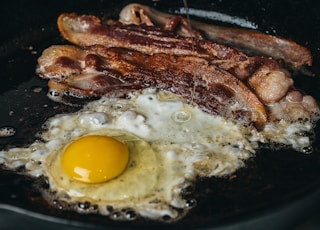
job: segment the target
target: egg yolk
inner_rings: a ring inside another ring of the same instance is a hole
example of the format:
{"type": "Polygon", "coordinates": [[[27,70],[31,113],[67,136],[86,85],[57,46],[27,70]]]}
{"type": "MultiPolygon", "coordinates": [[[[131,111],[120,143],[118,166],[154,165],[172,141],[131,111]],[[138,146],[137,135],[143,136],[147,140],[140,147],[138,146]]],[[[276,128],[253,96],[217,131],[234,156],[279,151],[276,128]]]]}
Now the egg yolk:
{"type": "Polygon", "coordinates": [[[68,145],[61,157],[61,163],[64,170],[70,177],[78,181],[88,183],[99,183],[107,181],[116,177],[122,173],[126,167],[129,159],[129,154],[128,147],[120,141],[112,137],[96,135],[91,135],[80,138],[68,145]]]}

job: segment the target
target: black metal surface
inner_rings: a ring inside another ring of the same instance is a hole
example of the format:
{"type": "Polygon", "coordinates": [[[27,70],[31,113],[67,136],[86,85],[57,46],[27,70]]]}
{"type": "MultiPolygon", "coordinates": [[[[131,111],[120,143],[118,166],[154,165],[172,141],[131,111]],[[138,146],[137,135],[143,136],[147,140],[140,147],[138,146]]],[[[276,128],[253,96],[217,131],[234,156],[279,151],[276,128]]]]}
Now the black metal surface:
{"type": "MultiPolygon", "coordinates": [[[[258,153],[257,157],[247,162],[247,167],[238,171],[232,178],[202,180],[197,183],[195,195],[198,201],[197,207],[193,209],[187,217],[174,224],[164,224],[140,221],[127,223],[116,223],[108,220],[104,217],[91,215],[81,215],[57,209],[47,204],[36,189],[40,182],[2,170],[0,174],[0,205],[2,209],[0,219],[6,229],[29,228],[25,226],[43,226],[50,222],[53,228],[73,229],[75,225],[87,228],[104,228],[108,229],[139,228],[147,227],[173,229],[181,228],[192,229],[211,229],[215,228],[230,229],[237,229],[254,226],[260,229],[280,229],[291,228],[316,211],[320,198],[320,130],[318,126],[314,154],[306,155],[289,150],[276,152],[264,150],[258,153]],[[4,219],[14,216],[19,220],[15,223],[4,219]]],[[[36,61],[43,49],[53,44],[64,44],[57,30],[55,22],[61,12],[79,12],[105,14],[116,17],[122,6],[133,1],[87,1],[83,0],[73,1],[31,1],[13,0],[0,9],[0,25],[4,32],[0,38],[0,107],[0,126],[11,126],[16,128],[17,132],[13,138],[0,138],[0,149],[15,146],[25,145],[34,141],[35,135],[41,128],[41,124],[49,117],[57,113],[74,111],[78,109],[52,102],[46,96],[46,81],[39,79],[35,73],[36,61]]],[[[314,73],[320,76],[320,8],[315,1],[262,1],[201,0],[188,2],[189,7],[217,11],[233,16],[237,16],[256,23],[259,30],[292,39],[310,49],[314,56],[314,73]]],[[[296,86],[312,95],[320,102],[320,77],[309,77],[300,75],[295,78],[296,86]]],[[[158,1],[138,1],[153,6],[160,10],[169,11],[183,6],[183,1],[162,0],[158,1]]]]}

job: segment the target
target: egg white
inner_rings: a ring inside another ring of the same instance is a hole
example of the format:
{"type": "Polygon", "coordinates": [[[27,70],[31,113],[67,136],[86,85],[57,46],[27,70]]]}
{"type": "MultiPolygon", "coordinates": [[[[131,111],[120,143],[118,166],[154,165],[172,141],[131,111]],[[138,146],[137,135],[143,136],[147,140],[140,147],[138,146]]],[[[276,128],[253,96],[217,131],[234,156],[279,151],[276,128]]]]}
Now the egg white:
{"type": "Polygon", "coordinates": [[[293,130],[292,125],[283,123],[282,132],[277,131],[279,127],[267,126],[265,130],[261,132],[248,128],[219,116],[213,116],[203,112],[198,108],[187,103],[181,98],[167,92],[159,92],[154,89],[148,89],[141,92],[133,92],[128,99],[110,98],[103,98],[89,103],[81,110],[75,113],[57,115],[49,119],[44,125],[45,132],[41,133],[40,139],[26,148],[13,148],[6,151],[0,151],[0,162],[8,168],[15,169],[25,165],[25,173],[35,177],[45,176],[48,180],[50,199],[63,201],[75,206],[80,203],[87,202],[94,205],[94,209],[74,209],[80,212],[93,212],[119,219],[126,219],[126,215],[123,210],[132,210],[135,215],[156,220],[166,219],[177,220],[186,214],[190,207],[188,201],[183,198],[182,194],[183,188],[187,187],[199,176],[204,177],[223,176],[231,174],[244,165],[245,160],[253,156],[260,144],[270,141],[276,141],[299,148],[310,144],[310,140],[305,138],[290,141],[288,135],[293,138],[292,134],[301,131],[299,127],[293,130]],[[96,184],[86,184],[72,180],[64,172],[60,163],[60,158],[64,148],[70,143],[80,137],[93,134],[111,136],[115,137],[127,143],[130,154],[130,161],[126,170],[118,177],[108,182],[96,184]]]}

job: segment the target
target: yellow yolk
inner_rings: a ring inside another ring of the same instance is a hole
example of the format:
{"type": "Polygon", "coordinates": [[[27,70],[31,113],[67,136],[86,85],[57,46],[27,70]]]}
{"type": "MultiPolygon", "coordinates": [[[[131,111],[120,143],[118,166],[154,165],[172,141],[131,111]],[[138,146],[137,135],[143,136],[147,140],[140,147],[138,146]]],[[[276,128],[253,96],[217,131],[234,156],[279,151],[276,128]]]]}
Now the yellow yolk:
{"type": "Polygon", "coordinates": [[[72,178],[79,181],[87,183],[99,183],[107,181],[116,177],[122,173],[126,167],[129,159],[128,147],[120,141],[112,137],[96,135],[92,135],[83,137],[69,144],[63,153],[61,159],[62,167],[67,174],[72,178]]]}

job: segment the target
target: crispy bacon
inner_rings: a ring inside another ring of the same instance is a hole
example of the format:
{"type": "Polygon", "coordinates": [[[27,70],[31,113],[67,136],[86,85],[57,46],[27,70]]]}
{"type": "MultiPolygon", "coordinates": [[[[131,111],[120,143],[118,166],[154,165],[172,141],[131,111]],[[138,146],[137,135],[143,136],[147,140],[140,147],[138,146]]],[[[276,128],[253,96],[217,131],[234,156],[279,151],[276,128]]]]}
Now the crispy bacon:
{"type": "Polygon", "coordinates": [[[197,29],[197,31],[188,28],[188,24],[182,22],[180,27],[177,26],[177,16],[162,12],[148,6],[134,3],[128,5],[121,10],[119,19],[122,23],[129,24],[141,24],[146,23],[149,25],[154,25],[166,28],[169,30],[175,30],[178,28],[177,34],[194,37],[195,36],[199,38],[198,31],[202,31],[205,38],[216,42],[248,51],[253,51],[254,53],[282,60],[294,68],[298,68],[305,65],[312,66],[312,55],[309,50],[293,41],[286,39],[246,29],[225,27],[211,24],[207,24],[192,20],[190,19],[191,27],[197,29]]]}
{"type": "Polygon", "coordinates": [[[263,59],[263,63],[248,79],[248,84],[254,91],[260,100],[265,104],[269,104],[274,103],[282,99],[292,87],[294,82],[289,73],[289,72],[279,66],[279,64],[273,60],[269,59],[263,59]]]}
{"type": "Polygon", "coordinates": [[[105,24],[98,17],[91,15],[78,15],[74,13],[68,14],[64,13],[59,16],[58,21],[58,28],[64,38],[74,44],[84,47],[95,45],[102,45],[108,47],[121,47],[133,49],[146,54],[165,53],[169,55],[184,55],[201,57],[209,59],[212,63],[230,72],[241,79],[248,77],[256,63],[254,58],[249,57],[243,53],[227,46],[205,40],[200,40],[188,37],[179,36],[168,30],[154,26],[149,26],[145,24],[137,25],[133,24],[125,25],[120,22],[105,24]]]}
{"type": "Polygon", "coordinates": [[[249,123],[252,121],[257,127],[263,126],[267,120],[267,116],[264,106],[250,90],[238,79],[229,73],[211,64],[205,59],[192,56],[178,56],[162,54],[147,55],[136,51],[123,48],[107,48],[103,46],[97,45],[84,50],[73,46],[53,46],[44,51],[43,55],[39,59],[39,75],[45,77],[51,76],[49,83],[49,87],[64,94],[68,91],[68,94],[92,97],[107,95],[117,95],[130,92],[133,89],[141,89],[149,87],[153,87],[170,91],[198,104],[201,109],[212,114],[218,114],[244,120],[249,123]],[[61,73],[67,74],[61,77],[61,73]],[[79,66],[82,66],[79,73],[79,66]],[[62,69],[66,69],[70,72],[65,71],[62,69]]]}
{"type": "MultiPolygon", "coordinates": [[[[53,46],[45,50],[38,60],[38,73],[41,77],[50,79],[48,84],[54,100],[65,101],[74,98],[94,98],[102,96],[124,97],[131,91],[151,87],[170,91],[181,96],[191,103],[195,103],[206,112],[242,120],[247,123],[251,122],[257,127],[263,127],[268,121],[283,120],[293,121],[299,119],[318,119],[314,114],[320,114],[320,110],[316,102],[311,96],[303,95],[294,88],[294,82],[289,73],[277,60],[270,57],[258,56],[251,57],[233,48],[207,40],[200,31],[192,29],[182,17],[175,17],[155,11],[148,7],[135,4],[124,8],[120,15],[120,21],[103,21],[94,15],[61,14],[58,19],[58,27],[63,37],[76,45],[53,46]]],[[[293,42],[254,32],[247,32],[246,36],[253,36],[250,45],[265,44],[269,46],[264,54],[273,53],[275,58],[283,58],[295,67],[303,65],[311,65],[312,59],[309,51],[293,42]]],[[[206,33],[219,32],[218,37],[229,33],[225,31],[220,36],[218,27],[209,27],[192,22],[199,28],[207,28],[206,33]]],[[[231,37],[236,36],[237,30],[231,29],[231,37]]],[[[240,37],[246,32],[240,30],[240,37]]],[[[247,41],[241,37],[241,42],[247,41]]],[[[239,42],[236,37],[235,43],[239,42]]]]}

